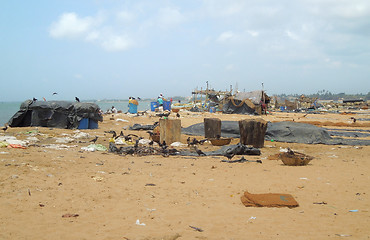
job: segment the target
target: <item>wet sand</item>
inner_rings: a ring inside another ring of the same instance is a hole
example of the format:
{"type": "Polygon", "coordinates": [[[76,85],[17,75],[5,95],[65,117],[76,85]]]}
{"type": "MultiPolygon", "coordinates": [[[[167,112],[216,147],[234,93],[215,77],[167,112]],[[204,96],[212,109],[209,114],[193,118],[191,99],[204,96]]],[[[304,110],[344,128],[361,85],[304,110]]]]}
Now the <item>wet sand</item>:
{"type": "MultiPolygon", "coordinates": [[[[1,195],[0,200],[0,239],[230,239],[370,239],[370,202],[369,198],[370,192],[370,146],[316,145],[275,142],[265,142],[261,156],[244,156],[251,160],[262,160],[263,164],[253,163],[228,163],[220,162],[226,157],[134,156],[122,156],[106,152],[84,152],[80,148],[89,145],[88,141],[99,135],[97,143],[107,146],[110,135],[103,131],[113,130],[136,134],[148,139],[147,131],[131,131],[121,129],[135,123],[151,124],[159,118],[146,116],[132,117],[117,113],[111,121],[111,115],[105,117],[97,130],[80,130],[89,133],[90,137],[64,144],[71,147],[61,150],[45,148],[43,144],[55,144],[55,137],[73,136],[76,130],[40,128],[35,136],[40,140],[37,145],[22,149],[0,148],[1,195]],[[296,208],[267,208],[245,207],[239,199],[246,189],[251,193],[283,193],[292,194],[300,206],[296,208]],[[286,166],[277,160],[268,160],[269,156],[279,153],[280,148],[287,147],[314,157],[309,165],[296,167],[286,166]],[[123,118],[129,122],[116,121],[123,118]],[[202,232],[188,226],[199,228],[202,232]]],[[[261,117],[268,121],[317,121],[331,126],[328,122],[343,124],[342,128],[370,129],[368,121],[353,123],[350,117],[369,118],[369,114],[355,114],[351,115],[329,114],[274,113],[261,117]]],[[[254,116],[180,112],[183,127],[202,122],[204,117],[217,117],[224,120],[250,119],[254,116]]],[[[5,134],[25,140],[35,127],[25,128],[11,128],[5,134]]],[[[200,147],[203,151],[216,150],[215,146],[208,143],[200,147]]],[[[187,135],[182,135],[182,142],[186,143],[187,135]]],[[[233,139],[232,143],[237,143],[239,139],[233,139]]]]}

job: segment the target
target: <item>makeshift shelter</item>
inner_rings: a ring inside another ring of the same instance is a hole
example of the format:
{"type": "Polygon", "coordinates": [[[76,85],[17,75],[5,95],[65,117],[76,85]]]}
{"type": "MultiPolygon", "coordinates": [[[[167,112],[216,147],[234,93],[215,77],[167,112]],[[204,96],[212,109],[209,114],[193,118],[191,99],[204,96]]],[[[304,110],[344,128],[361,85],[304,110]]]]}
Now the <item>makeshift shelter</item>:
{"type": "Polygon", "coordinates": [[[253,91],[251,92],[241,92],[237,93],[233,96],[228,97],[226,100],[225,104],[223,106],[223,113],[236,114],[253,114],[260,115],[262,111],[261,107],[262,103],[268,103],[270,99],[269,98],[264,91],[253,91]]]}
{"type": "Polygon", "coordinates": [[[84,129],[88,129],[98,128],[98,121],[103,121],[99,106],[93,103],[87,103],[63,101],[37,101],[27,100],[21,104],[20,109],[8,122],[10,127],[21,127],[34,126],[47,127],[66,128],[71,129],[75,128],[84,129]]]}

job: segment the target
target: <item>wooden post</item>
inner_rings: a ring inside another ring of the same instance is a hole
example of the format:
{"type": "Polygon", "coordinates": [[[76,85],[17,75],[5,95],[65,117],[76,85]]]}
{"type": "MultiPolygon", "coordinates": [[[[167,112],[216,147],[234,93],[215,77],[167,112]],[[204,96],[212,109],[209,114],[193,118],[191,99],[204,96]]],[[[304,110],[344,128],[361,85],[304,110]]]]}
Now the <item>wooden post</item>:
{"type": "Polygon", "coordinates": [[[160,132],[160,141],[162,144],[164,140],[165,141],[167,145],[168,145],[174,142],[180,142],[181,140],[181,120],[179,119],[161,119],[159,120],[160,132]]]}
{"type": "Polygon", "coordinates": [[[251,145],[254,147],[258,148],[262,148],[264,145],[264,139],[267,127],[267,123],[265,120],[261,119],[257,119],[253,120],[240,120],[239,122],[240,136],[240,142],[245,145],[251,145]]]}
{"type": "Polygon", "coordinates": [[[221,136],[221,120],[217,118],[204,118],[204,122],[205,138],[215,138],[218,136],[216,135],[221,136]]]}

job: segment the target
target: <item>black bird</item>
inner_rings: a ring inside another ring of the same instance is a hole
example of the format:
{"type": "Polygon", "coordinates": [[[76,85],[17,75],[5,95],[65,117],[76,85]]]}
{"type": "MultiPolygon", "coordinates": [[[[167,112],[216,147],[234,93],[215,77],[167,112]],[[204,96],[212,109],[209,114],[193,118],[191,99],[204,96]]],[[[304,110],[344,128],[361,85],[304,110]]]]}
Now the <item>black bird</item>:
{"type": "Polygon", "coordinates": [[[352,117],[351,118],[353,121],[354,124],[356,122],[356,118],[352,117]]]}
{"type": "Polygon", "coordinates": [[[149,146],[153,146],[154,142],[152,139],[149,143],[149,146]]]}
{"type": "Polygon", "coordinates": [[[98,138],[98,136],[95,136],[95,138],[89,141],[95,143],[96,143],[96,142],[98,138]]]}
{"type": "Polygon", "coordinates": [[[206,154],[202,151],[200,149],[196,149],[197,154],[200,156],[206,156],[206,154]]]}
{"type": "Polygon", "coordinates": [[[166,112],[168,113],[160,113],[155,115],[159,117],[161,118],[164,117],[168,117],[169,116],[171,112],[166,112]]]}
{"type": "Polygon", "coordinates": [[[52,95],[57,95],[58,93],[57,92],[53,92],[52,95]]]}
{"type": "Polygon", "coordinates": [[[80,102],[80,99],[77,97],[75,97],[75,100],[78,102],[80,102]]]}
{"type": "Polygon", "coordinates": [[[5,132],[8,128],[8,125],[6,125],[1,129],[5,132]]]}
{"type": "Polygon", "coordinates": [[[224,156],[228,158],[228,160],[231,160],[234,156],[235,154],[231,152],[226,152],[224,156]]]}
{"type": "Polygon", "coordinates": [[[33,102],[36,102],[37,100],[37,99],[33,97],[33,102]]]}
{"type": "Polygon", "coordinates": [[[162,149],[161,153],[162,151],[162,156],[165,157],[169,157],[169,150],[167,149],[167,145],[166,148],[162,148],[162,149]]]}
{"type": "Polygon", "coordinates": [[[209,139],[202,139],[204,140],[200,140],[199,142],[201,145],[209,139]]]}
{"type": "Polygon", "coordinates": [[[137,150],[139,142],[139,140],[136,140],[134,147],[135,151],[137,150]]]}
{"type": "Polygon", "coordinates": [[[176,115],[177,118],[180,118],[180,114],[178,112],[176,115]]]}
{"type": "Polygon", "coordinates": [[[189,136],[187,139],[187,143],[189,147],[191,143],[190,141],[191,141],[190,137],[189,136]]]}
{"type": "Polygon", "coordinates": [[[220,135],[216,135],[216,139],[220,139],[222,137],[220,135]]]}

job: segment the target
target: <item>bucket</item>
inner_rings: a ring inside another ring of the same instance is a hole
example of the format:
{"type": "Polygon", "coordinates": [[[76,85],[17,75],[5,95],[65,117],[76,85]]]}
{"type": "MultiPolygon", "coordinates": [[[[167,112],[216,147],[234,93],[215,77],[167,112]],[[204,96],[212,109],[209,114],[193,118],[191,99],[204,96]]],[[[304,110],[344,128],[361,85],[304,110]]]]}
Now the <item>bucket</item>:
{"type": "Polygon", "coordinates": [[[158,109],[158,103],[156,102],[151,102],[151,111],[155,111],[156,109],[157,107],[158,109]]]}
{"type": "Polygon", "coordinates": [[[132,103],[129,103],[129,108],[128,112],[132,114],[138,113],[137,112],[137,107],[139,106],[132,103]]]}
{"type": "Polygon", "coordinates": [[[216,112],[216,108],[214,107],[210,107],[210,113],[215,113],[216,112]]]}
{"type": "Polygon", "coordinates": [[[171,111],[171,101],[164,101],[163,104],[163,110],[166,111],[166,110],[171,111]]]}
{"type": "Polygon", "coordinates": [[[79,123],[78,129],[88,129],[89,127],[89,119],[87,118],[83,118],[79,123]]]}

